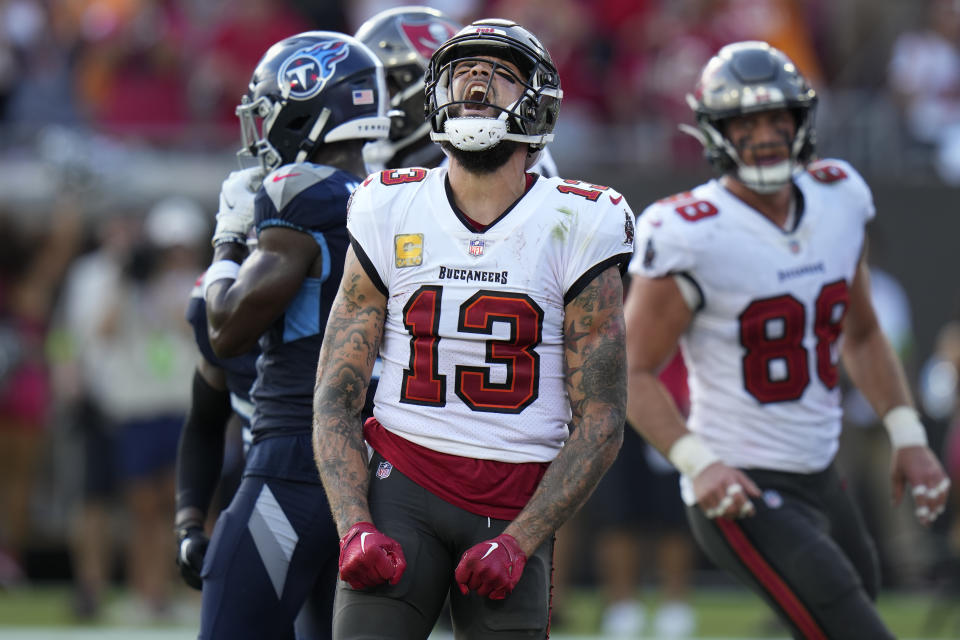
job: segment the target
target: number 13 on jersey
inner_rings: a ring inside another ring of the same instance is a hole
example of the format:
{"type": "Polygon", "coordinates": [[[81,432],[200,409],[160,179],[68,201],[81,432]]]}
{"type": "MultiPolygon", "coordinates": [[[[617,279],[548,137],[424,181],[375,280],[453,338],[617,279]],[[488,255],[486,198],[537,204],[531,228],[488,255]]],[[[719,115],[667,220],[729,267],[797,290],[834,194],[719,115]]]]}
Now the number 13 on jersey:
{"type": "MultiPolygon", "coordinates": [[[[457,332],[476,335],[463,337],[468,340],[478,335],[493,335],[494,323],[506,323],[510,330],[508,339],[485,339],[485,365],[456,364],[454,380],[456,394],[471,410],[500,413],[519,413],[537,399],[539,391],[540,359],[535,348],[541,341],[544,312],[532,298],[525,294],[487,290],[479,290],[459,306],[457,332]],[[505,372],[504,382],[494,382],[492,374],[494,367],[505,372]]],[[[412,294],[403,309],[403,323],[410,336],[410,361],[403,373],[400,400],[405,403],[441,407],[446,405],[447,376],[440,374],[439,358],[441,338],[439,332],[443,286],[424,285],[412,294]]]]}

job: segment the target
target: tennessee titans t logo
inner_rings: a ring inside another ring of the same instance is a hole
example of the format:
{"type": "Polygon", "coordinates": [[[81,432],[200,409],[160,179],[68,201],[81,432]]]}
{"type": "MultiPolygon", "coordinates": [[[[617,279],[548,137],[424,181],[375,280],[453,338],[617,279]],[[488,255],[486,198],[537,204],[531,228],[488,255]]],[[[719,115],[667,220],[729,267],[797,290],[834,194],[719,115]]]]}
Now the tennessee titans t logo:
{"type": "Polygon", "coordinates": [[[322,43],[297,51],[284,61],[278,72],[278,84],[282,87],[289,87],[289,97],[298,100],[305,100],[317,95],[333,75],[338,63],[346,58],[349,53],[349,45],[346,41],[335,40],[322,43]]]}

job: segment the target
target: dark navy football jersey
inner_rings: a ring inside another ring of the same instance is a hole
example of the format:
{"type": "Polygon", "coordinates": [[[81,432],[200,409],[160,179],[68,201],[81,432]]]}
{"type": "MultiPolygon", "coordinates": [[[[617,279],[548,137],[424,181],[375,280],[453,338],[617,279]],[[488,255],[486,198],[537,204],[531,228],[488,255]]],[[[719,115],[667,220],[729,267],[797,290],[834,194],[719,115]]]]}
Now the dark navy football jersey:
{"type": "Polygon", "coordinates": [[[312,423],[312,402],[317,363],[327,318],[342,277],[344,261],[349,243],[346,227],[347,202],[361,179],[336,168],[308,163],[283,165],[265,177],[255,203],[255,225],[258,234],[267,228],[278,226],[298,230],[311,235],[321,249],[323,270],[321,276],[306,278],[294,299],[260,339],[261,355],[257,363],[257,378],[251,392],[255,405],[252,427],[255,439],[269,432],[310,432],[312,423]]]}
{"type": "Polygon", "coordinates": [[[259,347],[255,347],[243,355],[222,359],[215,354],[209,341],[206,308],[202,293],[202,275],[191,292],[186,313],[186,319],[193,329],[196,342],[201,354],[208,362],[224,371],[227,388],[231,395],[231,402],[235,410],[245,421],[249,421],[252,414],[250,406],[250,389],[254,381],[256,373],[255,363],[259,353],[259,347]]]}

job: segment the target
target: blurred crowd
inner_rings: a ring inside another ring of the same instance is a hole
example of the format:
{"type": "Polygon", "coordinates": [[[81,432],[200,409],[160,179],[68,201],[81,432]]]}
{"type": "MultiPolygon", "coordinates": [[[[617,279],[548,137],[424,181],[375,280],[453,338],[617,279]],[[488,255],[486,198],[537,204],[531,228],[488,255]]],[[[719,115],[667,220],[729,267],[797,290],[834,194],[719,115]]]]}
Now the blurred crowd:
{"type": "MultiPolygon", "coordinates": [[[[923,2],[794,0],[531,0],[522,4],[497,0],[429,3],[464,22],[493,14],[514,19],[541,34],[560,70],[565,94],[563,122],[568,129],[598,125],[627,128],[656,151],[637,149],[637,154],[656,153],[679,163],[699,158],[698,146],[677,133],[674,123],[688,120],[684,98],[703,63],[725,42],[748,39],[765,39],[791,57],[822,94],[864,89],[883,96],[899,116],[909,142],[936,147],[943,175],[960,180],[960,134],[956,130],[960,80],[958,4],[951,0],[927,0],[923,2]]],[[[404,3],[381,0],[326,2],[250,0],[7,0],[0,5],[0,123],[21,132],[49,122],[84,128],[165,148],[194,149],[232,148],[236,144],[234,108],[255,62],[270,44],[290,33],[314,28],[352,32],[365,18],[383,8],[404,3]]],[[[862,106],[878,108],[874,99],[862,106]]]]}
{"type": "MultiPolygon", "coordinates": [[[[0,199],[0,559],[0,589],[48,573],[29,557],[32,551],[61,544],[71,548],[69,572],[77,586],[74,609],[78,616],[97,615],[105,589],[120,571],[150,615],[167,612],[175,589],[172,534],[173,466],[177,436],[186,410],[196,350],[183,313],[191,287],[209,259],[209,236],[218,181],[209,183],[208,201],[186,199],[171,185],[169,197],[144,199],[137,206],[89,215],[83,189],[65,180],[54,187],[57,196],[43,215],[26,216],[0,199]]],[[[797,0],[467,0],[429,3],[462,22],[489,16],[511,17],[541,36],[559,68],[565,94],[555,156],[562,172],[578,159],[563,155],[599,128],[617,133],[604,138],[620,156],[642,160],[665,156],[673,168],[702,167],[700,145],[677,131],[676,124],[690,120],[685,98],[703,64],[724,42],[765,39],[789,55],[824,97],[824,108],[843,113],[831,96],[866,90],[871,108],[891,107],[890,127],[872,135],[897,138],[901,153],[914,154],[946,184],[960,183],[960,0],[929,0],[925,2],[797,0]]],[[[234,110],[258,59],[272,42],[308,28],[352,32],[367,17],[398,2],[371,0],[313,2],[295,0],[0,0],[0,130],[7,132],[0,155],[51,123],[158,150],[230,154],[240,143],[234,110]]],[[[598,530],[570,525],[566,536],[628,547],[631,541],[650,534],[658,539],[662,576],[630,566],[599,559],[600,575],[585,576],[575,564],[562,579],[603,581],[611,604],[624,600],[644,582],[659,582],[677,602],[686,599],[697,561],[674,514],[666,514],[662,529],[642,526],[650,511],[627,514],[599,501],[586,510],[605,524],[598,530]]],[[[879,535],[889,585],[930,585],[938,562],[950,553],[946,534],[935,539],[873,495],[866,514],[879,535]]],[[[935,419],[949,425],[955,407],[960,340],[954,326],[945,329],[923,379],[935,419]]],[[[880,483],[875,461],[885,445],[875,417],[847,407],[853,423],[845,461],[867,491],[880,483]]],[[[874,297],[891,323],[888,332],[914,372],[924,366],[912,352],[908,293],[878,272],[875,285],[888,288],[874,297]]],[[[623,485],[638,480],[633,466],[616,477],[622,486],[600,494],[602,499],[634,493],[623,485]]],[[[657,499],[680,503],[672,477],[657,499]]],[[[945,438],[955,458],[954,474],[960,466],[960,437],[945,438]]],[[[648,459],[650,476],[669,474],[662,460],[648,459]]],[[[609,623],[629,627],[637,607],[609,623]]]]}

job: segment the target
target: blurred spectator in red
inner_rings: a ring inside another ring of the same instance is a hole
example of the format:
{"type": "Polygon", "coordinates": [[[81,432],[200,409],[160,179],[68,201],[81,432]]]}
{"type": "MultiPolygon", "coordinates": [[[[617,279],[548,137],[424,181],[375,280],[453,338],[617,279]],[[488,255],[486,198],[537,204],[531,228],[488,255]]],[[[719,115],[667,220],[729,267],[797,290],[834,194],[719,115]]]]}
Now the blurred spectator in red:
{"type": "Polygon", "coordinates": [[[573,110],[591,112],[594,117],[602,118],[606,96],[612,87],[601,80],[611,55],[611,41],[598,31],[598,20],[602,11],[591,3],[580,0],[531,0],[527,2],[515,2],[511,0],[494,0],[487,3],[484,17],[499,17],[511,19],[536,33],[549,52],[559,73],[564,97],[562,111],[568,113],[573,110]]]}
{"type": "Polygon", "coordinates": [[[269,0],[238,0],[229,4],[220,22],[212,26],[210,34],[201,47],[196,58],[196,66],[190,71],[190,100],[194,115],[200,122],[212,125],[220,142],[235,141],[239,125],[234,110],[246,92],[251,70],[271,45],[287,37],[312,28],[331,29],[328,25],[311,25],[287,5],[269,0]]]}
{"type": "Polygon", "coordinates": [[[735,41],[752,40],[766,41],[786,54],[815,89],[822,92],[823,78],[821,63],[813,46],[814,38],[805,12],[809,3],[803,3],[798,0],[724,0],[716,3],[713,26],[716,36],[724,44],[735,41]]]}
{"type": "Polygon", "coordinates": [[[188,139],[189,111],[185,96],[189,27],[189,21],[173,0],[114,0],[110,2],[79,3],[73,7],[86,45],[79,61],[78,77],[80,94],[89,114],[92,125],[106,133],[118,136],[144,140],[158,145],[175,145],[188,139]]]}
{"type": "Polygon", "coordinates": [[[4,240],[4,248],[0,255],[0,586],[8,585],[25,577],[21,571],[22,555],[29,530],[29,507],[39,463],[47,441],[48,411],[52,403],[49,374],[45,353],[45,342],[55,295],[67,265],[76,248],[80,235],[79,216],[72,203],[59,203],[55,215],[43,229],[28,228],[20,212],[7,211],[0,214],[0,235],[4,240]]]}
{"type": "Polygon", "coordinates": [[[722,44],[713,32],[711,20],[715,4],[699,0],[679,0],[675,2],[660,2],[627,16],[615,29],[615,56],[608,72],[606,86],[617,88],[607,92],[608,109],[614,122],[624,124],[649,122],[638,144],[638,154],[651,153],[657,155],[657,163],[668,161],[684,163],[700,162],[702,152],[699,143],[678,131],[676,124],[689,121],[689,110],[684,97],[696,82],[703,65],[722,44]]]}

